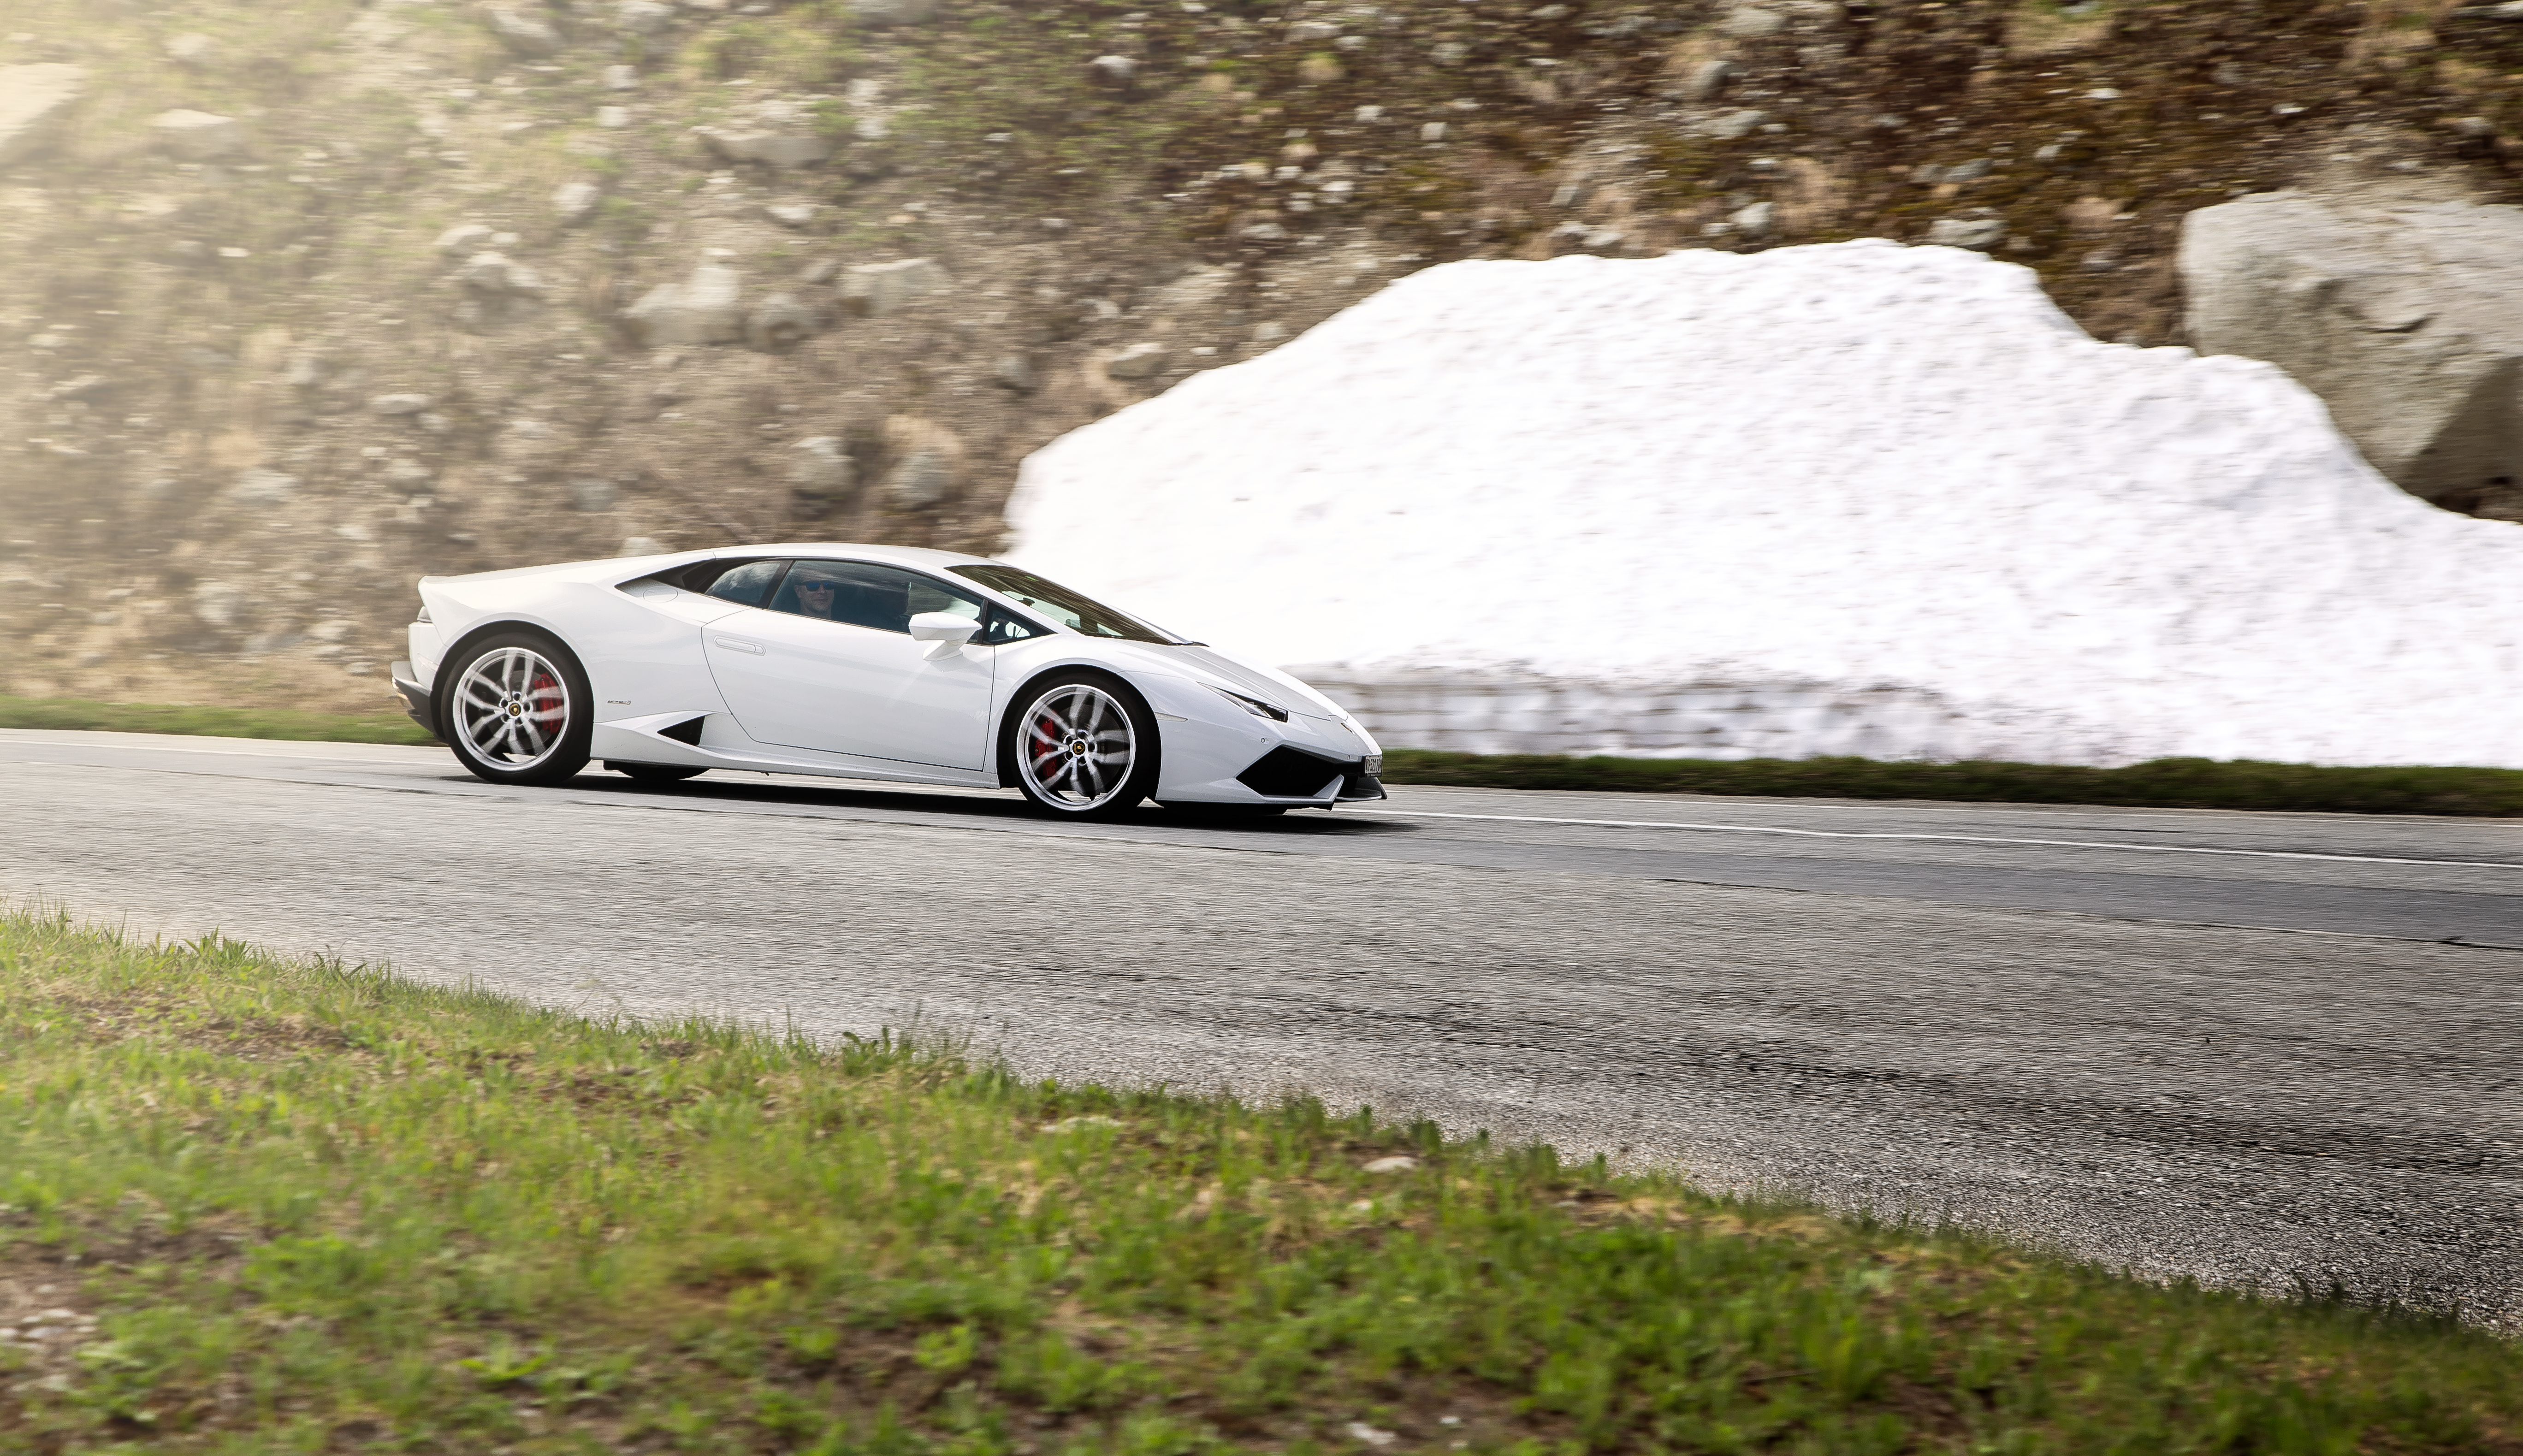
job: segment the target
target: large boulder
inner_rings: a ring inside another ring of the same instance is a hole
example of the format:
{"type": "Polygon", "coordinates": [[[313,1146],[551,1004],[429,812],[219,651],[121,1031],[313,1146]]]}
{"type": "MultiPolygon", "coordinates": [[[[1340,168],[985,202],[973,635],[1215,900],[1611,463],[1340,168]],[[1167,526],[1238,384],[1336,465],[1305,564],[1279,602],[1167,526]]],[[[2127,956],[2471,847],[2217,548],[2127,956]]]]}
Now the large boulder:
{"type": "Polygon", "coordinates": [[[789,478],[793,498],[802,516],[811,520],[824,517],[852,505],[858,493],[856,463],[838,437],[817,437],[797,442],[792,447],[789,478]]]}
{"type": "Polygon", "coordinates": [[[705,146],[716,155],[731,162],[761,164],[785,169],[817,165],[834,155],[834,144],[824,135],[815,113],[799,102],[776,98],[753,106],[747,114],[726,125],[697,128],[697,134],[705,146]]]}
{"type": "Polygon", "coordinates": [[[187,109],[175,109],[161,114],[151,121],[151,131],[159,147],[170,155],[188,161],[212,161],[240,151],[245,141],[242,125],[232,117],[187,109]]]}
{"type": "Polygon", "coordinates": [[[205,581],[197,584],[192,592],[195,616],[207,625],[220,629],[233,628],[247,614],[253,599],[252,593],[234,585],[216,581],[205,581]]]}
{"type": "Polygon", "coordinates": [[[214,38],[199,32],[186,32],[175,36],[167,41],[163,49],[167,58],[175,64],[194,70],[208,70],[218,58],[220,49],[214,38]]]}
{"type": "Polygon", "coordinates": [[[564,40],[557,28],[545,17],[494,5],[486,5],[481,13],[486,25],[504,47],[519,57],[537,58],[555,54],[563,48],[564,40]]]}
{"type": "Polygon", "coordinates": [[[2523,209],[2383,194],[2334,197],[2282,191],[2193,211],[2185,220],[2178,262],[2187,288],[2189,341],[2203,352],[2244,355],[2277,364],[2321,397],[2337,423],[2377,469],[2409,493],[2455,510],[2523,519],[2523,209]]]}
{"type": "Polygon", "coordinates": [[[838,290],[844,311],[856,317],[879,317],[890,315],[923,299],[952,288],[953,279],[944,267],[932,259],[924,258],[851,267],[844,273],[838,290]]]}
{"type": "Polygon", "coordinates": [[[656,0],[622,0],[615,8],[615,25],[624,31],[643,35],[657,34],[671,27],[677,19],[675,7],[656,0]]]}
{"type": "Polygon", "coordinates": [[[489,297],[538,297],[546,290],[545,282],[535,269],[512,260],[500,252],[485,251],[474,255],[455,271],[457,280],[474,293],[489,297]]]}
{"type": "Polygon", "coordinates": [[[755,349],[775,352],[785,352],[821,331],[823,317],[816,309],[785,293],[774,293],[761,301],[748,314],[745,331],[747,340],[755,349]]]}
{"type": "Polygon", "coordinates": [[[37,148],[79,97],[86,81],[83,69],[64,63],[0,67],[0,164],[8,164],[37,148]]]}
{"type": "Polygon", "coordinates": [[[938,0],[852,0],[849,10],[851,18],[861,25],[877,27],[927,23],[935,19],[939,9],[938,0]]]}
{"type": "Polygon", "coordinates": [[[263,468],[253,468],[241,472],[229,490],[229,496],[239,503],[251,506],[271,506],[286,503],[296,495],[300,483],[298,477],[263,468]]]}
{"type": "Polygon", "coordinates": [[[883,502],[895,510],[916,511],[935,506],[952,494],[960,482],[967,451],[955,432],[932,420],[907,414],[888,417],[881,432],[885,452],[892,462],[883,484],[883,502]]]}
{"type": "Polygon", "coordinates": [[[1131,345],[1119,351],[1106,361],[1105,370],[1107,376],[1115,380],[1135,381],[1150,378],[1160,373],[1171,362],[1171,352],[1164,344],[1151,341],[1131,345]]]}
{"type": "Polygon", "coordinates": [[[745,320],[740,305],[741,279],[734,269],[706,262],[694,268],[687,281],[658,285],[623,312],[624,320],[643,343],[651,346],[719,344],[737,341],[743,335],[745,320]]]}
{"type": "Polygon", "coordinates": [[[464,223],[452,227],[441,234],[433,245],[438,252],[452,258],[467,258],[488,248],[497,234],[495,229],[481,223],[464,223]]]}
{"type": "Polygon", "coordinates": [[[587,222],[602,200],[602,191],[596,184],[583,181],[562,183],[553,193],[550,200],[555,214],[564,225],[574,226],[587,222]]]}
{"type": "Polygon", "coordinates": [[[755,126],[701,128],[699,135],[710,150],[722,159],[733,162],[760,164],[785,168],[812,166],[829,159],[834,150],[830,142],[810,131],[755,126]]]}
{"type": "Polygon", "coordinates": [[[800,494],[829,499],[847,495],[855,487],[855,466],[841,438],[825,436],[800,440],[792,447],[790,482],[800,494]]]}

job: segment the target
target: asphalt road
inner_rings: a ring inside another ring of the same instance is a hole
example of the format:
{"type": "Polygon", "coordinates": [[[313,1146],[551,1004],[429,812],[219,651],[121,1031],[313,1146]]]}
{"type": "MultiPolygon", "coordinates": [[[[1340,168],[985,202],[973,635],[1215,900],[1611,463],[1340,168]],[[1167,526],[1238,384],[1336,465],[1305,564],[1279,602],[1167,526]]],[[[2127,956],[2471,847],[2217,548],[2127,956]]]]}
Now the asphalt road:
{"type": "Polygon", "coordinates": [[[481,785],[439,750],[21,731],[0,733],[0,893],[170,936],[212,929],[597,1011],[708,1012],[834,1033],[913,1024],[966,1035],[1028,1072],[1323,1097],[1685,1170],[1723,1188],[1784,1190],[1918,1219],[1957,1219],[2154,1275],[2400,1299],[2523,1330],[2523,822],[1399,788],[1387,805],[1234,826],[1188,824],[1159,812],[1105,827],[1035,821],[1010,797],[717,775],[659,792],[599,773],[546,791],[481,785]]]}

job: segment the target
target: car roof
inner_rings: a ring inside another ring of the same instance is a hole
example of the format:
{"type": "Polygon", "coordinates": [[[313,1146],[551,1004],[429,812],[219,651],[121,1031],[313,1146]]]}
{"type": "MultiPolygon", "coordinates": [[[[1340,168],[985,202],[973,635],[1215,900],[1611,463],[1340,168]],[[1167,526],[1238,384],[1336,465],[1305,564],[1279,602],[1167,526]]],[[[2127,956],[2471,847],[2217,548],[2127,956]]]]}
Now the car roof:
{"type": "Polygon", "coordinates": [[[807,541],[721,547],[709,552],[709,559],[736,557],[798,557],[831,556],[938,569],[952,565],[986,562],[990,557],[920,547],[865,543],[826,541],[807,541]]]}

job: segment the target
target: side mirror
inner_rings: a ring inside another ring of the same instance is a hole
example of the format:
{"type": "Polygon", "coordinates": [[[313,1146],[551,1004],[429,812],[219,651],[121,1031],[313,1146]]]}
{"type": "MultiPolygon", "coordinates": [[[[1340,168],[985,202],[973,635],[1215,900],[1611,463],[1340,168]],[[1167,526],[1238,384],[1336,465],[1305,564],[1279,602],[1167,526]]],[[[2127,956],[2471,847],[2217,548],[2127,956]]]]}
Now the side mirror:
{"type": "Polygon", "coordinates": [[[930,643],[929,657],[936,658],[948,655],[956,648],[968,642],[980,629],[980,624],[973,619],[945,613],[932,612],[913,615],[908,624],[910,635],[916,640],[930,643]]]}

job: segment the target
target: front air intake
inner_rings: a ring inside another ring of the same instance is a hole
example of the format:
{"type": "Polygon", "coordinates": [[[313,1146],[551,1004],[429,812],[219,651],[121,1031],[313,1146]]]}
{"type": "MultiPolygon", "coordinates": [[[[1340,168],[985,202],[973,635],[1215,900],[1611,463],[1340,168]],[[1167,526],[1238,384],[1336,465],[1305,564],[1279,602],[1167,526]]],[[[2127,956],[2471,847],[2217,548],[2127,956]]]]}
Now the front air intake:
{"type": "Polygon", "coordinates": [[[1292,798],[1322,798],[1338,779],[1345,782],[1353,775],[1363,775],[1363,760],[1336,760],[1285,745],[1273,749],[1237,775],[1237,780],[1256,793],[1267,797],[1292,798]]]}

